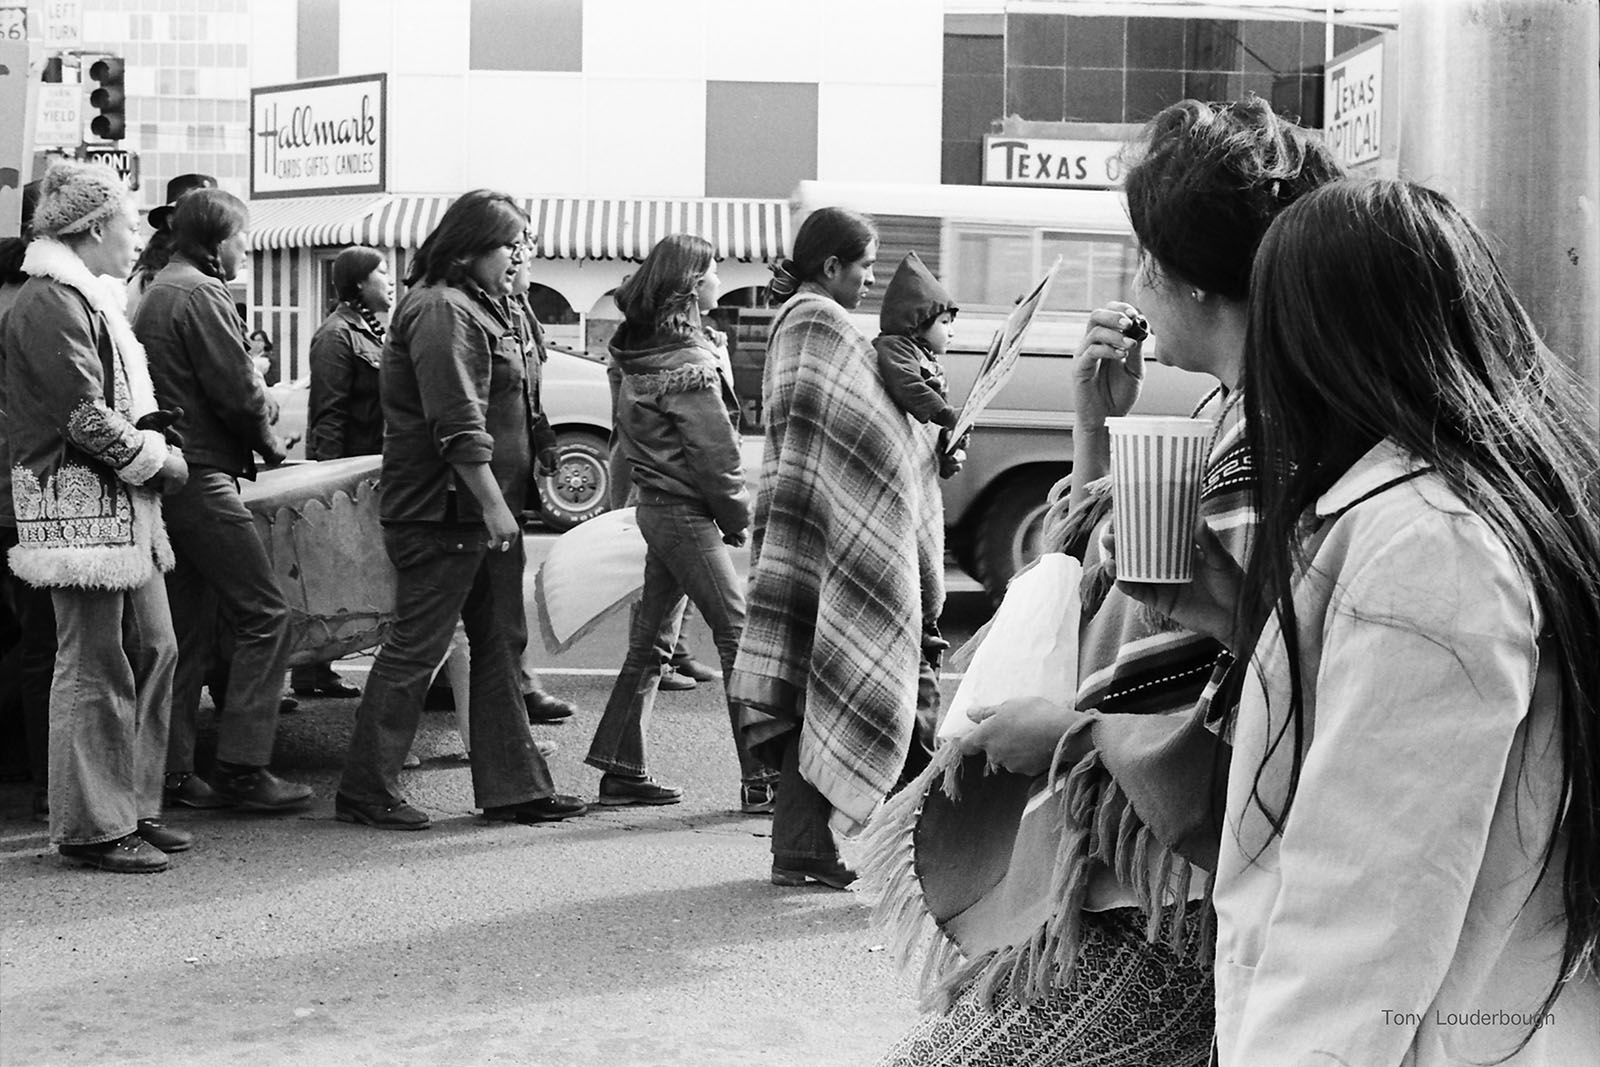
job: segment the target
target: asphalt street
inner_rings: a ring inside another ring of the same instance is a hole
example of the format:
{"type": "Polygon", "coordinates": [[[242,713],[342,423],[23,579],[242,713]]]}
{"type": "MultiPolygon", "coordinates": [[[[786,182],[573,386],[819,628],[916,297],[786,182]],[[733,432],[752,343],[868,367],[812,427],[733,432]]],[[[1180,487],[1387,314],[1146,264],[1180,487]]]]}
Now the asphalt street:
{"type": "MultiPolygon", "coordinates": [[[[653,771],[686,791],[683,804],[658,808],[598,808],[569,823],[531,827],[483,824],[473,809],[469,771],[451,713],[425,713],[415,750],[424,762],[403,779],[409,798],[435,818],[426,833],[385,833],[334,821],[331,802],[356,702],[313,698],[281,722],[275,768],[318,790],[310,810],[277,818],[175,810],[169,822],[195,833],[197,846],[160,875],[116,876],[64,866],[28,810],[30,786],[0,784],[0,1065],[66,1064],[528,1065],[871,1065],[916,1018],[911,981],[898,973],[858,893],[773,887],[768,880],[770,819],[737,814],[738,780],[724,701],[713,683],[685,693],[661,693],[649,731],[653,771]]],[[[551,762],[559,789],[594,797],[599,774],[581,763],[623,649],[620,619],[560,657],[543,660],[545,688],[582,708],[574,722],[534,730],[562,746],[551,762]]],[[[959,638],[981,622],[987,607],[973,585],[956,580],[946,622],[959,638]]],[[[209,711],[202,711],[201,761],[209,761],[214,742],[209,711]]],[[[708,655],[712,644],[696,619],[690,637],[708,655]]],[[[356,658],[340,668],[359,683],[366,661],[356,658]]],[[[534,536],[529,554],[538,559],[551,539],[534,536]]]]}

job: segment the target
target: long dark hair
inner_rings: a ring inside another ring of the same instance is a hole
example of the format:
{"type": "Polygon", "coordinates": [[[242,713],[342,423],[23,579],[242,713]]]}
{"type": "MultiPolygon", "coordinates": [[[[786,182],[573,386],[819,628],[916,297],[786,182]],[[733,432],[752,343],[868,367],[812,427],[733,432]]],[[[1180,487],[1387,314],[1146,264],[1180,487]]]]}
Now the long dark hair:
{"type": "Polygon", "coordinates": [[[219,250],[222,243],[247,228],[249,215],[246,205],[233,194],[218,188],[207,188],[193,191],[181,197],[172,213],[169,225],[172,235],[173,251],[191,261],[205,273],[226,281],[219,260],[219,250]]]}
{"type": "Polygon", "coordinates": [[[704,238],[688,234],[673,234],[663,238],[655,244],[638,270],[624,281],[615,294],[615,301],[633,330],[645,335],[666,333],[683,334],[690,332],[698,320],[689,310],[696,305],[696,288],[713,263],[713,246],[704,238]]]}
{"type": "Polygon", "coordinates": [[[774,277],[768,288],[768,302],[777,304],[794,294],[799,284],[821,278],[828,259],[835,257],[847,264],[861,259],[870,244],[879,238],[876,224],[870,216],[846,208],[829,206],[818,209],[807,215],[796,235],[791,256],[772,265],[774,277]]]}
{"type": "Polygon", "coordinates": [[[1170,277],[1238,302],[1248,296],[1252,258],[1264,233],[1277,214],[1304,193],[1343,175],[1343,168],[1320,138],[1275,114],[1262,98],[1251,96],[1232,103],[1207,103],[1187,99],[1166,107],[1149,122],[1129,152],[1131,160],[1124,184],[1130,219],[1143,254],[1153,258],[1170,277]]]}
{"type": "Polygon", "coordinates": [[[412,259],[405,280],[407,286],[442,282],[457,286],[468,278],[472,263],[495,248],[519,240],[528,227],[529,217],[520,205],[507,194],[479,188],[466,193],[453,202],[412,259]]]}
{"type": "Polygon", "coordinates": [[[1288,742],[1294,757],[1282,810],[1271,810],[1261,797],[1258,769],[1253,800],[1280,834],[1299,783],[1301,743],[1307,732],[1292,588],[1299,552],[1296,521],[1367,449],[1387,438],[1428,464],[1503,541],[1537,597],[1560,676],[1561,793],[1543,863],[1547,872],[1562,830],[1570,836],[1562,879],[1567,927],[1560,976],[1544,1004],[1549,1010],[1565,978],[1593,959],[1600,936],[1600,529],[1600,460],[1582,388],[1541,343],[1481,232],[1444,195],[1407,182],[1343,180],[1308,194],[1272,224],[1256,258],[1247,335],[1245,403],[1259,485],[1262,520],[1244,588],[1244,609],[1257,623],[1275,610],[1281,621],[1290,681],[1288,716],[1272,747],[1288,742]]]}
{"type": "Polygon", "coordinates": [[[133,267],[132,275],[141,285],[150,282],[170,260],[174,251],[172,234],[166,229],[157,229],[143,248],[133,267]]]}

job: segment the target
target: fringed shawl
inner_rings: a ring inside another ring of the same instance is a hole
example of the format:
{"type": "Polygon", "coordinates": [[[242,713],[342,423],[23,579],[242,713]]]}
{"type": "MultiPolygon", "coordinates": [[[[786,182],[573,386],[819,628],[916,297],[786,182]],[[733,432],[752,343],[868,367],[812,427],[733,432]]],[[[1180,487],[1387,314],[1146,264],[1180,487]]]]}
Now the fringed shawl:
{"type": "Polygon", "coordinates": [[[857,832],[895,784],[902,770],[913,728],[923,620],[938,618],[943,602],[943,521],[932,436],[898,409],[879,380],[872,349],[836,302],[804,289],[779,316],[768,347],[763,393],[766,440],[754,520],[747,618],[730,687],[730,699],[743,707],[745,737],[756,745],[798,727],[801,731],[799,770],[833,804],[836,830],[857,832]]]}
{"type": "MultiPolygon", "coordinates": [[[[903,966],[920,954],[924,1007],[944,1009],[958,991],[975,981],[988,997],[1005,990],[1024,1004],[1071,981],[1077,961],[1083,912],[1095,881],[1109,873],[1147,916],[1147,936],[1154,940],[1163,929],[1174,946],[1184,937],[1186,899],[1208,891],[1218,843],[1214,811],[1220,811],[1226,751],[1208,727],[1211,708],[1233,699],[1231,660],[1217,643],[1179,629],[1114,589],[1100,564],[1084,569],[1078,719],[1060,741],[1049,773],[1034,779],[986,769],[981,756],[962,758],[956,745],[941,749],[925,772],[888,802],[868,830],[863,883],[878,896],[874,919],[889,930],[903,966]],[[1064,753],[1086,751],[1070,762],[1064,753]]],[[[1230,402],[1214,413],[1219,422],[1203,490],[1202,515],[1237,561],[1244,562],[1254,521],[1242,424],[1230,402]]],[[[1109,516],[1109,493],[1100,485],[1075,513],[1050,523],[1052,547],[1091,544],[1109,516]]],[[[1201,940],[1209,946],[1212,912],[1205,908],[1201,940]]]]}

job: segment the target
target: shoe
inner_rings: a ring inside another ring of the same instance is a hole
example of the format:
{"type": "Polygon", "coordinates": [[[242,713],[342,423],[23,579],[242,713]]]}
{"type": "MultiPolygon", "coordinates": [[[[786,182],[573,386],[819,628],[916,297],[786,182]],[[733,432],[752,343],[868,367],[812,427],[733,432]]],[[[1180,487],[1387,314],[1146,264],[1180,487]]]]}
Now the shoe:
{"type": "Polygon", "coordinates": [[[535,747],[541,757],[547,760],[559,752],[559,745],[555,742],[542,739],[535,739],[535,747]]]}
{"type": "Polygon", "coordinates": [[[192,834],[167,827],[160,819],[139,819],[136,825],[136,835],[147,843],[164,853],[174,853],[187,851],[192,847],[193,839],[192,834]]]}
{"type": "Polygon", "coordinates": [[[264,767],[245,768],[241,770],[228,770],[219,766],[209,782],[218,796],[246,810],[263,811],[281,811],[302,807],[310,801],[313,795],[311,787],[302,784],[289,782],[277,777],[264,767]]]}
{"type": "Polygon", "coordinates": [[[60,855],[86,866],[116,873],[153,873],[165,870],[169,862],[165,854],[134,833],[117,840],[93,844],[63,844],[57,847],[60,855]]]}
{"type": "Polygon", "coordinates": [[[662,691],[683,691],[695,689],[698,684],[694,678],[667,667],[663,672],[658,683],[658,689],[662,691]]]}
{"type": "Polygon", "coordinates": [[[647,776],[635,778],[607,773],[602,775],[599,788],[598,802],[604,806],[641,805],[666,805],[679,803],[682,798],[682,789],[662,784],[647,776]]]}
{"type": "Polygon", "coordinates": [[[583,815],[588,809],[588,805],[578,797],[558,794],[518,804],[483,809],[483,817],[490,822],[512,822],[524,824],[558,821],[583,815]]]}
{"type": "Polygon", "coordinates": [[[762,815],[774,814],[777,785],[775,781],[767,780],[757,780],[741,783],[741,812],[745,814],[762,815]]]}
{"type": "Polygon", "coordinates": [[[836,858],[830,861],[814,860],[794,860],[781,863],[775,859],[771,869],[771,883],[777,886],[794,887],[803,886],[813,881],[837,889],[846,889],[858,878],[857,873],[843,864],[841,860],[836,858]]]}
{"type": "Polygon", "coordinates": [[[218,809],[233,806],[231,802],[219,795],[206,780],[191,772],[168,773],[165,778],[164,801],[166,806],[181,806],[199,809],[218,809]]]}
{"type": "MultiPolygon", "coordinates": [[[[299,702],[295,697],[288,695],[281,696],[278,710],[280,714],[291,714],[297,712],[299,708],[299,702]]],[[[220,715],[225,709],[226,705],[225,690],[211,690],[214,712],[220,715]]]]}
{"type": "Polygon", "coordinates": [[[685,676],[699,682],[709,682],[717,679],[719,675],[717,671],[688,655],[680,657],[673,657],[669,664],[677,674],[685,676]]]}
{"type": "Polygon", "coordinates": [[[402,799],[393,799],[388,803],[380,805],[363,803],[350,798],[341,793],[336,793],[334,805],[336,820],[343,822],[364,824],[382,830],[411,831],[428,829],[432,825],[429,816],[402,799]]]}
{"type": "Polygon", "coordinates": [[[332,698],[358,698],[362,692],[361,688],[348,683],[336,675],[333,678],[321,681],[309,686],[292,685],[292,692],[299,696],[316,696],[332,698]]]}
{"type": "Polygon", "coordinates": [[[576,707],[570,703],[553,697],[539,690],[535,690],[524,695],[529,723],[534,724],[551,724],[571,718],[576,712],[576,707]]]}

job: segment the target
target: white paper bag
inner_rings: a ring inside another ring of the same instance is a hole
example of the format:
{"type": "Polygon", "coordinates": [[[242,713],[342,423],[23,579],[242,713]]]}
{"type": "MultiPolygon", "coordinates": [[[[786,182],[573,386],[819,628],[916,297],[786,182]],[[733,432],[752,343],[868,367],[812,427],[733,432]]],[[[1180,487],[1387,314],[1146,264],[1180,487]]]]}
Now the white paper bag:
{"type": "Polygon", "coordinates": [[[1078,677],[1079,584],[1082,568],[1078,560],[1061,552],[1047,553],[1012,580],[944,716],[936,735],[942,741],[962,736],[975,726],[967,714],[971,708],[991,706],[1016,697],[1040,696],[1070,702],[1076,693],[1078,677]]]}

